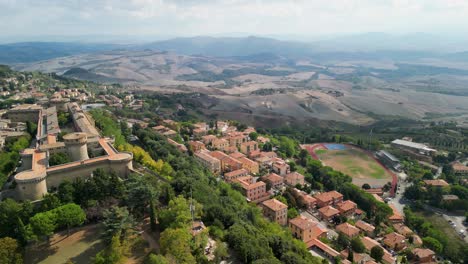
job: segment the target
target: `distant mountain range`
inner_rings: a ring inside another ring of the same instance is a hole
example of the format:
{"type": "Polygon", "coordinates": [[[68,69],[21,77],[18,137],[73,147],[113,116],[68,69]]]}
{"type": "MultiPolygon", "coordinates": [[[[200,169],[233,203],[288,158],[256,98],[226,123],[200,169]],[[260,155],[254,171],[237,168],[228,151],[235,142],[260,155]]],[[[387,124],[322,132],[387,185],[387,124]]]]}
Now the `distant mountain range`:
{"type": "Polygon", "coordinates": [[[116,49],[117,49],[125,46],[110,44],[87,44],[81,43],[59,42],[24,42],[20,43],[16,43],[0,45],[0,63],[10,64],[34,62],[39,61],[85,53],[90,53],[116,49]]]}
{"type": "Polygon", "coordinates": [[[390,59],[397,60],[425,58],[427,57],[454,60],[462,60],[468,58],[468,40],[461,39],[449,41],[436,36],[422,33],[400,36],[381,33],[368,33],[364,34],[345,36],[310,42],[286,41],[269,38],[252,36],[248,37],[203,37],[177,38],[149,43],[128,45],[57,42],[26,42],[0,45],[0,63],[9,64],[27,63],[80,54],[120,50],[140,51],[146,50],[172,51],[178,54],[189,55],[199,55],[217,57],[243,57],[261,54],[269,54],[275,56],[284,56],[290,58],[313,57],[320,60],[353,59],[390,59]]]}

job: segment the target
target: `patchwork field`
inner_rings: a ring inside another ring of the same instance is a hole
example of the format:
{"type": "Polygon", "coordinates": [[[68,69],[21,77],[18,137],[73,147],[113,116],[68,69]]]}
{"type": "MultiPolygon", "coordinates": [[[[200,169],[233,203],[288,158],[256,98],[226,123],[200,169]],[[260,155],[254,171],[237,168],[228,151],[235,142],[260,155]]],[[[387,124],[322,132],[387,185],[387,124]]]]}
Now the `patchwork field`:
{"type": "Polygon", "coordinates": [[[372,157],[362,150],[357,148],[336,144],[329,145],[324,143],[324,146],[319,148],[314,149],[316,156],[321,160],[324,165],[329,166],[336,170],[353,177],[353,183],[358,186],[362,186],[362,184],[367,183],[373,186],[381,186],[392,181],[392,175],[380,164],[372,157]]]}

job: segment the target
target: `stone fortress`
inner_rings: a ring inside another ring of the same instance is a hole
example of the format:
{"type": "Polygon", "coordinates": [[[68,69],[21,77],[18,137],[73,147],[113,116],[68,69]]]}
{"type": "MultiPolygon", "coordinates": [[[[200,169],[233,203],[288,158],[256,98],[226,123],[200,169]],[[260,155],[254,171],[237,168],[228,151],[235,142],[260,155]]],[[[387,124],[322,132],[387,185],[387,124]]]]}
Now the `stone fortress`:
{"type": "Polygon", "coordinates": [[[92,177],[92,173],[97,169],[103,169],[107,171],[113,171],[123,178],[133,171],[132,163],[133,157],[132,153],[119,152],[113,147],[111,139],[101,137],[92,120],[80,107],[77,103],[65,103],[59,107],[69,112],[73,121],[75,132],[64,135],[62,141],[58,141],[58,135],[61,131],[58,122],[56,105],[47,108],[37,105],[21,105],[11,109],[5,114],[13,122],[37,122],[37,134],[35,140],[35,147],[26,149],[20,153],[22,160],[22,169],[13,177],[16,184],[13,197],[18,200],[41,200],[48,190],[56,188],[65,180],[73,181],[77,178],[83,178],[92,177]],[[56,153],[66,153],[72,162],[54,166],[49,166],[49,156],[56,153]]]}

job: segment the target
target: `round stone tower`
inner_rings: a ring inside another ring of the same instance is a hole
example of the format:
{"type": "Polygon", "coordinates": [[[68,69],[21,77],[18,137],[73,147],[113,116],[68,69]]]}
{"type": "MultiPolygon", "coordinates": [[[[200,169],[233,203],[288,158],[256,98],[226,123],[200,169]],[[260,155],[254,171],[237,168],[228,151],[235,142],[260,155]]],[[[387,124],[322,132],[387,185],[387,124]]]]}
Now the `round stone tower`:
{"type": "Polygon", "coordinates": [[[87,137],[86,133],[72,133],[65,135],[63,138],[67,151],[68,154],[72,161],[78,161],[85,160],[89,159],[87,148],[87,137]]]}

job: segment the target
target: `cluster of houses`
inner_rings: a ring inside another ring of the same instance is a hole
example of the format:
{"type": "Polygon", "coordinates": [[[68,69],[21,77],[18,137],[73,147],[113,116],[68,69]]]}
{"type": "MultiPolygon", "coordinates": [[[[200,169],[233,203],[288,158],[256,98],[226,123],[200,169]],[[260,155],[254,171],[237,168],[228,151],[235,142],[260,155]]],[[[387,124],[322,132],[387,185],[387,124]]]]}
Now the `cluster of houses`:
{"type": "MultiPolygon", "coordinates": [[[[351,239],[358,237],[363,243],[366,249],[365,253],[354,253],[354,262],[370,264],[377,262],[370,256],[371,249],[376,246],[381,247],[384,253],[381,262],[389,264],[396,263],[396,253],[411,247],[415,263],[430,263],[435,262],[435,254],[432,250],[421,248],[423,241],[404,224],[404,217],[393,207],[393,215],[388,219],[392,226],[386,228],[392,232],[376,232],[376,227],[362,220],[365,213],[358,208],[356,203],[350,200],[344,200],[344,196],[336,191],[323,192],[311,195],[296,188],[306,184],[303,175],[297,172],[291,172],[288,162],[282,159],[273,151],[264,151],[259,147],[270,139],[258,136],[254,141],[249,135],[256,130],[251,127],[239,132],[235,127],[229,126],[227,122],[217,122],[216,126],[219,136],[209,133],[210,127],[205,123],[194,124],[192,140],[187,145],[196,159],[213,173],[220,176],[226,182],[239,184],[247,200],[257,204],[261,207],[264,215],[269,220],[288,227],[294,237],[305,242],[308,248],[327,258],[333,263],[339,257],[342,263],[352,263],[348,259],[349,249],[339,252],[330,245],[324,242],[331,232],[328,228],[351,239]],[[305,206],[305,210],[308,214],[303,214],[288,220],[288,206],[277,199],[271,197],[284,190],[285,186],[289,186],[305,206]],[[349,222],[340,223],[340,217],[353,220],[349,222]],[[261,171],[267,173],[261,177],[257,177],[261,171]]],[[[182,151],[188,151],[187,146],[173,140],[175,125],[172,120],[165,120],[163,125],[152,128],[157,132],[167,136],[169,142],[182,151]]],[[[377,189],[373,195],[383,202],[377,189]]]]}

